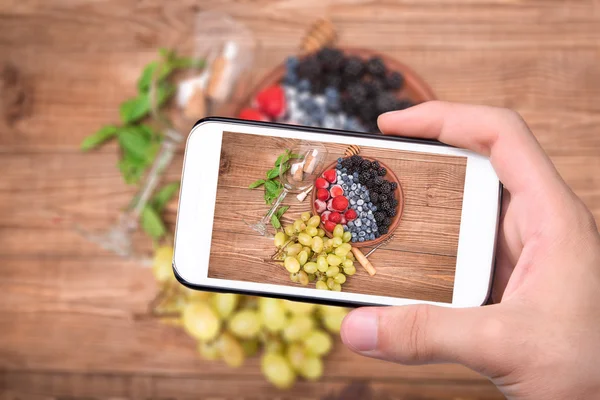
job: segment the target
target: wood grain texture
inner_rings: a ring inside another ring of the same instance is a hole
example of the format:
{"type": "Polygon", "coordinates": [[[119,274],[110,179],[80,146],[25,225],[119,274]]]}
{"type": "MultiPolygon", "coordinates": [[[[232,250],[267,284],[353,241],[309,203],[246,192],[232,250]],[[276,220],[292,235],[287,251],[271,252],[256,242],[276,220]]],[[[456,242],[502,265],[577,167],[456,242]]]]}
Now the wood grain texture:
{"type": "MultiPolygon", "coordinates": [[[[236,371],[217,363],[198,360],[192,340],[178,331],[150,321],[134,321],[131,315],[143,309],[156,290],[150,273],[135,263],[125,262],[80,239],[69,227],[50,218],[42,209],[53,206],[91,225],[100,225],[116,217],[116,209],[128,201],[134,190],[124,186],[116,169],[115,147],[111,145],[91,154],[79,154],[79,141],[102,125],[118,121],[118,103],[135,93],[135,82],[143,65],[154,58],[156,47],[166,45],[185,32],[186,20],[193,10],[217,9],[228,12],[248,25],[261,43],[253,79],[258,79],[298,47],[301,37],[316,15],[329,14],[340,34],[340,45],[372,48],[405,62],[429,83],[439,99],[514,108],[522,114],[568,184],[600,220],[600,102],[600,70],[597,66],[600,37],[600,6],[597,1],[475,0],[368,1],[230,0],[135,1],[131,0],[1,0],[0,5],[0,63],[11,62],[20,73],[31,108],[9,123],[0,112],[0,264],[3,278],[0,282],[0,398],[13,399],[180,399],[189,398],[222,399],[319,399],[325,390],[340,390],[347,382],[364,379],[382,393],[396,399],[496,399],[503,398],[488,381],[458,366],[402,367],[354,356],[339,344],[327,361],[325,379],[317,384],[301,383],[291,392],[277,392],[261,379],[256,360],[236,371]]],[[[181,155],[167,174],[171,180],[180,176],[181,155]]],[[[166,217],[173,222],[176,204],[170,204],[166,217]]],[[[427,199],[423,195],[412,198],[415,203],[427,199]]],[[[405,250],[418,251],[414,242],[405,250]]]]}
{"type": "MultiPolygon", "coordinates": [[[[466,165],[466,158],[402,151],[392,151],[377,147],[362,146],[360,154],[365,157],[380,160],[397,175],[406,197],[404,215],[395,231],[393,240],[369,259],[379,273],[371,277],[357,264],[357,274],[349,278],[343,288],[344,292],[418,299],[451,303],[454,279],[466,165]]],[[[244,221],[256,222],[266,213],[262,188],[248,190],[248,183],[261,178],[285,149],[293,149],[298,140],[224,132],[220,156],[227,160],[228,170],[220,172],[216,198],[214,226],[208,276],[213,278],[296,286],[289,278],[289,273],[279,265],[264,262],[275,250],[272,241],[251,230],[244,221]]],[[[311,211],[310,197],[300,204],[293,195],[288,195],[283,204],[295,207],[286,212],[284,225],[299,218],[301,212],[311,211]]],[[[324,165],[329,165],[342,155],[347,145],[323,143],[328,152],[324,165]]],[[[362,247],[358,241],[355,246],[362,247]]]]}

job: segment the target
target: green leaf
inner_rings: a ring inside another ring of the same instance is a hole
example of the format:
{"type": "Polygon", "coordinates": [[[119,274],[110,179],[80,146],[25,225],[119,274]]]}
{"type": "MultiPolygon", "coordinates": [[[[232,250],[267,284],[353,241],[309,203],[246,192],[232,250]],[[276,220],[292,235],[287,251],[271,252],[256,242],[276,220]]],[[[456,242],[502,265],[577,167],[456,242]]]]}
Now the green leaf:
{"type": "Polygon", "coordinates": [[[126,126],[119,132],[118,137],[119,143],[124,153],[127,153],[133,157],[141,161],[146,161],[148,158],[148,151],[151,145],[151,142],[146,134],[146,130],[137,126],[126,126]]]}
{"type": "Polygon", "coordinates": [[[106,125],[93,134],[85,138],[82,142],[80,146],[83,151],[89,150],[98,146],[117,135],[119,128],[113,125],[106,125]]]}
{"type": "Polygon", "coordinates": [[[276,229],[277,229],[281,228],[281,224],[277,216],[276,215],[272,215],[271,218],[271,225],[276,229]]]}
{"type": "Polygon", "coordinates": [[[289,156],[288,152],[285,153],[280,155],[277,159],[275,163],[275,166],[278,167],[283,163],[287,162],[289,160],[289,156]]]}
{"type": "Polygon", "coordinates": [[[289,206],[280,206],[275,213],[278,219],[282,219],[281,218],[285,212],[289,209],[289,206]]]}
{"type": "Polygon", "coordinates": [[[192,68],[195,69],[202,69],[205,65],[205,60],[201,59],[196,59],[188,57],[177,57],[177,56],[171,60],[171,64],[173,68],[184,69],[192,68]]]}
{"type": "Polygon", "coordinates": [[[146,116],[150,111],[150,102],[148,93],[142,93],[136,97],[128,100],[121,104],[120,109],[120,114],[122,121],[126,124],[133,123],[146,116]]]}
{"type": "Polygon", "coordinates": [[[142,93],[147,91],[149,89],[157,67],[159,62],[153,61],[145,66],[141,75],[137,83],[138,91],[142,93]]]}
{"type": "Polygon", "coordinates": [[[253,189],[258,187],[264,184],[265,182],[265,180],[261,179],[258,180],[249,185],[249,189],[253,189]]]}
{"type": "Polygon", "coordinates": [[[179,188],[180,184],[179,182],[172,182],[162,187],[153,197],[151,203],[156,212],[161,213],[167,204],[170,200],[177,192],[179,188]]]}
{"type": "Polygon", "coordinates": [[[278,191],[279,188],[278,183],[272,180],[267,180],[264,185],[265,185],[265,190],[269,193],[274,193],[278,191]]]}
{"type": "Polygon", "coordinates": [[[280,168],[278,167],[276,167],[268,171],[266,175],[267,179],[273,179],[277,177],[279,177],[279,172],[280,168]]]}
{"type": "Polygon", "coordinates": [[[146,206],[143,210],[141,216],[141,225],[144,231],[155,240],[159,239],[166,233],[166,228],[160,217],[156,211],[150,206],[146,206]]]}
{"type": "Polygon", "coordinates": [[[146,163],[142,160],[132,158],[129,154],[125,155],[125,153],[122,158],[118,163],[118,167],[121,172],[123,176],[124,181],[128,184],[134,184],[138,182],[143,174],[146,167],[146,163]]]}

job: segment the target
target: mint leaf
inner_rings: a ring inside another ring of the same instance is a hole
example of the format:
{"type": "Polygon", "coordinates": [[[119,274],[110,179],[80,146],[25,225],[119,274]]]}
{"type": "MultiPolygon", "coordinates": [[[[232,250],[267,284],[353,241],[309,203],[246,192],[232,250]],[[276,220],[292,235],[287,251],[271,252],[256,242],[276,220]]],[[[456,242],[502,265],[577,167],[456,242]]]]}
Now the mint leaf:
{"type": "Polygon", "coordinates": [[[138,182],[143,174],[145,169],[147,165],[144,161],[136,158],[131,157],[130,153],[125,153],[117,165],[123,177],[124,181],[128,184],[133,184],[138,182]]]}
{"type": "Polygon", "coordinates": [[[148,152],[151,142],[145,134],[145,130],[135,126],[126,126],[118,133],[118,140],[123,152],[141,161],[147,161],[148,152]]]}
{"type": "Polygon", "coordinates": [[[280,168],[279,167],[275,167],[267,172],[266,175],[267,179],[273,179],[277,177],[279,177],[279,172],[280,168]]]}
{"type": "Polygon", "coordinates": [[[121,104],[119,112],[122,120],[125,124],[133,123],[146,116],[150,111],[150,102],[148,93],[143,93],[134,98],[128,100],[121,104]]]}
{"type": "Polygon", "coordinates": [[[141,225],[144,231],[155,240],[159,239],[165,234],[166,228],[164,224],[160,218],[157,212],[150,206],[146,206],[143,210],[141,216],[141,225]]]}
{"type": "Polygon", "coordinates": [[[285,153],[280,155],[277,159],[275,163],[275,166],[278,167],[283,163],[287,162],[289,160],[289,156],[288,152],[285,153]]]}
{"type": "Polygon", "coordinates": [[[180,184],[179,182],[173,182],[166,185],[161,188],[152,198],[151,203],[154,209],[160,214],[169,201],[177,192],[179,188],[180,184]]]}
{"type": "Polygon", "coordinates": [[[289,209],[289,206],[281,206],[276,210],[275,214],[279,220],[281,218],[285,212],[289,209]]]}
{"type": "Polygon", "coordinates": [[[249,185],[249,189],[253,189],[258,187],[264,184],[265,182],[265,180],[261,179],[258,180],[249,185]]]}
{"type": "Polygon", "coordinates": [[[80,147],[83,151],[87,151],[100,145],[110,139],[116,136],[119,129],[113,125],[108,125],[99,129],[98,131],[84,139],[81,144],[80,147]]]}
{"type": "Polygon", "coordinates": [[[281,224],[277,216],[276,215],[272,215],[271,217],[271,221],[270,221],[272,226],[276,229],[277,229],[281,228],[281,224]]]}

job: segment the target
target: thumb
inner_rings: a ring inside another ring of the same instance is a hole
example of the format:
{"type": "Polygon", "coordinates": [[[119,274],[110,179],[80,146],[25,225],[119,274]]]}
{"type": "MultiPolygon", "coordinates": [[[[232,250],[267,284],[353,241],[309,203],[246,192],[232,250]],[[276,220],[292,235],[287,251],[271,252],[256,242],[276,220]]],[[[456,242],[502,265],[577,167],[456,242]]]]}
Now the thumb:
{"type": "Polygon", "coordinates": [[[459,363],[488,376],[496,376],[504,373],[499,357],[506,364],[506,352],[501,349],[506,337],[502,338],[505,329],[502,320],[498,316],[497,306],[457,309],[425,305],[413,305],[397,307],[372,307],[355,309],[343,321],[341,334],[343,342],[352,350],[362,355],[405,364],[450,363],[459,363]]]}

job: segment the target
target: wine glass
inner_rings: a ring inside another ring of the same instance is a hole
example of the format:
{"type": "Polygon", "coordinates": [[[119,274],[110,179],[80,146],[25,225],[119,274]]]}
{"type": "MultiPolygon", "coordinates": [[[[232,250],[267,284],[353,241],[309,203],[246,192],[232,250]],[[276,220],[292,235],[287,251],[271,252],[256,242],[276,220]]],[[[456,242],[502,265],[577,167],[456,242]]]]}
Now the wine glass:
{"type": "Polygon", "coordinates": [[[269,231],[271,218],[284,200],[288,193],[293,192],[300,192],[308,188],[313,185],[315,180],[321,173],[328,153],[326,148],[321,144],[302,141],[293,147],[289,153],[289,160],[280,163],[279,168],[279,179],[283,187],[278,197],[273,203],[266,215],[259,222],[252,224],[248,224],[251,228],[263,235],[269,237],[273,236],[269,231]]]}

